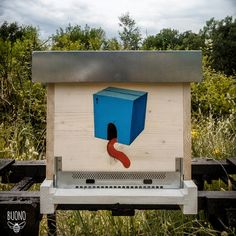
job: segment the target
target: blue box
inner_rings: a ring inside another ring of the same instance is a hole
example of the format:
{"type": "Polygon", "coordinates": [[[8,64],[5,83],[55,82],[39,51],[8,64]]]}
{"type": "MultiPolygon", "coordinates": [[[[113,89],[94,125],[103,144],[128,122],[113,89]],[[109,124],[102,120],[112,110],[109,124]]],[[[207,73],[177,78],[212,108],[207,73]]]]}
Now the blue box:
{"type": "Polygon", "coordinates": [[[94,113],[94,117],[95,137],[107,140],[109,140],[116,137],[119,144],[120,143],[130,145],[135,139],[143,130],[145,125],[146,106],[147,100],[147,92],[137,91],[125,89],[116,88],[112,87],[107,88],[94,94],[93,93],[94,113]]]}

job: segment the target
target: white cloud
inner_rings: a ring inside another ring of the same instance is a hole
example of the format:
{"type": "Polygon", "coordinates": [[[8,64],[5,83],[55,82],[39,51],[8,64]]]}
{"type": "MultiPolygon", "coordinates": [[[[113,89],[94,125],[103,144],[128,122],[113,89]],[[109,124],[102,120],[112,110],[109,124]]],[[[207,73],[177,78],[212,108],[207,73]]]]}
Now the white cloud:
{"type": "Polygon", "coordinates": [[[183,1],[175,0],[121,0],[117,1],[113,0],[68,0],[64,1],[54,0],[0,0],[0,24],[5,20],[10,22],[15,21],[24,24],[29,24],[39,27],[44,38],[51,34],[55,33],[59,27],[64,27],[70,23],[84,26],[86,24],[93,27],[102,27],[106,32],[109,37],[116,36],[119,29],[118,22],[118,17],[127,12],[135,19],[137,24],[141,29],[144,35],[146,31],[149,34],[156,34],[163,28],[173,28],[181,31],[190,30],[197,32],[204,25],[206,21],[213,17],[217,19],[221,19],[229,15],[235,16],[236,12],[236,4],[234,0],[181,0],[183,1]]]}

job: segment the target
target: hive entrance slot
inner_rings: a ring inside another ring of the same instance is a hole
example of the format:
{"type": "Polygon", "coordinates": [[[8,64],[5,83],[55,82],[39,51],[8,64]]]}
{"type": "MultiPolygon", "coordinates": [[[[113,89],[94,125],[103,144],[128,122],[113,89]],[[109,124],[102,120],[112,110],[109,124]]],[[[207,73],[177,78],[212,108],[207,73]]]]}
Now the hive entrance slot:
{"type": "Polygon", "coordinates": [[[152,184],[153,180],[152,182],[152,179],[144,179],[143,182],[145,184],[152,184]]]}
{"type": "Polygon", "coordinates": [[[114,138],[117,138],[117,131],[116,127],[113,123],[109,123],[108,125],[107,134],[107,139],[110,140],[114,138]]]}
{"type": "Polygon", "coordinates": [[[93,179],[86,179],[86,184],[95,184],[95,180],[93,179]]]}

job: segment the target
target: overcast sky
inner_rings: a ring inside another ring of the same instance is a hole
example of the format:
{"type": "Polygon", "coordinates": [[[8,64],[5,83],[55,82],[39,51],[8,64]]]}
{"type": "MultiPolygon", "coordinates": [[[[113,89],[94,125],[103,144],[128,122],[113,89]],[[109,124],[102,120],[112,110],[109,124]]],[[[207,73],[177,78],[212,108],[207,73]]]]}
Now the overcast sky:
{"type": "Polygon", "coordinates": [[[0,0],[0,21],[1,25],[5,21],[11,22],[15,21],[22,24],[35,26],[39,27],[42,38],[46,38],[50,35],[56,32],[59,27],[64,27],[71,23],[72,25],[76,24],[84,26],[86,24],[92,27],[102,27],[106,32],[107,37],[117,37],[119,28],[118,23],[118,17],[129,11],[131,17],[135,20],[141,31],[144,36],[158,33],[162,28],[172,28],[177,29],[181,32],[188,30],[198,32],[204,25],[206,21],[213,17],[216,19],[224,19],[227,15],[236,17],[236,0],[61,0],[0,0]]]}

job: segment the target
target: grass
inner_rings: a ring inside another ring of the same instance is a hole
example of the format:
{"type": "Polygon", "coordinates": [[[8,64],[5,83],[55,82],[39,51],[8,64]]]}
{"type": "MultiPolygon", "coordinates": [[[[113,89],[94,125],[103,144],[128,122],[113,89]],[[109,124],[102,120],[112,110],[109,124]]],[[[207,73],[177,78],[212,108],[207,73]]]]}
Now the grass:
{"type": "Polygon", "coordinates": [[[45,145],[45,134],[46,130],[44,129],[36,136],[31,125],[22,121],[17,120],[10,124],[3,124],[5,123],[0,124],[0,158],[11,158],[17,160],[37,160],[44,159],[45,145]]]}
{"type": "MultiPolygon", "coordinates": [[[[116,236],[125,235],[129,236],[136,235],[145,235],[149,236],[161,235],[165,236],[166,235],[215,235],[220,232],[213,229],[208,222],[200,217],[197,219],[192,216],[185,216],[179,211],[165,211],[161,210],[157,211],[151,210],[153,211],[136,211],[135,217],[117,216],[113,217],[110,212],[106,211],[89,212],[87,211],[69,211],[65,212],[59,211],[57,213],[57,225],[58,235],[86,235],[84,236],[91,235],[112,235],[116,236]]],[[[45,226],[45,222],[42,221],[40,235],[47,235],[47,230],[45,226]]]]}
{"type": "Polygon", "coordinates": [[[222,159],[230,157],[236,156],[236,116],[232,115],[226,118],[221,118],[213,119],[212,116],[207,117],[201,116],[197,119],[193,119],[192,124],[192,157],[211,157],[215,159],[222,159]]]}

